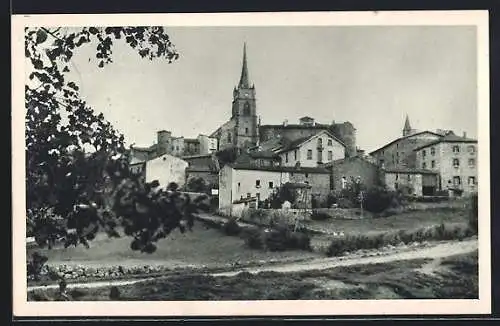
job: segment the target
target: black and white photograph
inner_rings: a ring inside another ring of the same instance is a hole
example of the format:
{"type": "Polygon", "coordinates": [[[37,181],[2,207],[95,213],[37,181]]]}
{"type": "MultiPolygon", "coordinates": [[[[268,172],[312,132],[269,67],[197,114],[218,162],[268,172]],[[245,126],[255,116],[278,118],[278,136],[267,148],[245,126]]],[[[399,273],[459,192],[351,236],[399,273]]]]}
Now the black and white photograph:
{"type": "Polygon", "coordinates": [[[345,13],[296,13],[13,16],[13,76],[14,310],[31,315],[190,315],[398,314],[489,313],[491,289],[490,276],[488,12],[381,12],[345,13]]]}

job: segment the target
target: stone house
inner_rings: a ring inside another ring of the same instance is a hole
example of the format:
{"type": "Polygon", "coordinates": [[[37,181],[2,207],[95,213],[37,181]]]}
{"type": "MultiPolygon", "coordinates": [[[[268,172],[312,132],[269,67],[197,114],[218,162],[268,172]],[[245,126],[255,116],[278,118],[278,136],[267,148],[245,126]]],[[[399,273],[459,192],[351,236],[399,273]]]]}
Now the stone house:
{"type": "Polygon", "coordinates": [[[259,125],[259,131],[260,143],[262,143],[279,138],[288,139],[292,141],[298,139],[304,138],[315,135],[319,132],[324,131],[328,132],[345,145],[346,156],[352,156],[356,155],[356,130],[350,122],[337,123],[334,121],[330,124],[317,123],[313,118],[305,116],[299,119],[299,124],[290,124],[286,119],[282,124],[274,125],[259,125]]]}
{"type": "Polygon", "coordinates": [[[168,154],[164,154],[151,160],[146,161],[145,166],[145,182],[151,182],[156,180],[160,183],[160,187],[165,188],[169,183],[173,182],[177,183],[180,187],[184,186],[186,179],[185,171],[189,163],[177,157],[168,154]]]}
{"type": "Polygon", "coordinates": [[[478,174],[477,163],[477,139],[467,138],[465,133],[462,137],[450,134],[440,139],[419,147],[414,150],[419,168],[428,169],[438,174],[439,178],[438,183],[438,190],[451,190],[457,193],[462,193],[466,195],[477,192],[477,178],[478,174]]]}
{"type": "Polygon", "coordinates": [[[383,172],[380,167],[361,156],[354,156],[333,161],[324,165],[325,168],[331,169],[332,179],[333,185],[332,190],[337,193],[346,187],[346,181],[348,181],[352,178],[357,179],[359,178],[361,182],[366,188],[370,188],[374,186],[383,184],[383,172]]]}
{"type": "Polygon", "coordinates": [[[407,195],[424,196],[431,196],[435,195],[438,188],[438,174],[433,171],[422,169],[401,168],[403,169],[385,169],[384,173],[385,175],[385,184],[389,190],[403,190],[407,195]]]}
{"type": "Polygon", "coordinates": [[[272,193],[287,183],[302,183],[310,185],[312,194],[314,195],[326,197],[330,190],[330,172],[326,169],[317,167],[313,168],[303,167],[299,168],[291,167],[261,167],[248,164],[227,164],[219,171],[219,210],[227,209],[231,207],[235,201],[245,198],[257,197],[257,202],[269,199],[272,193]]]}
{"type": "Polygon", "coordinates": [[[416,161],[416,157],[414,149],[434,141],[436,141],[444,137],[449,131],[437,130],[436,132],[428,131],[418,131],[411,128],[408,117],[407,116],[403,132],[403,136],[394,140],[372,152],[370,154],[378,165],[383,168],[391,169],[412,168],[418,168],[416,161]]]}

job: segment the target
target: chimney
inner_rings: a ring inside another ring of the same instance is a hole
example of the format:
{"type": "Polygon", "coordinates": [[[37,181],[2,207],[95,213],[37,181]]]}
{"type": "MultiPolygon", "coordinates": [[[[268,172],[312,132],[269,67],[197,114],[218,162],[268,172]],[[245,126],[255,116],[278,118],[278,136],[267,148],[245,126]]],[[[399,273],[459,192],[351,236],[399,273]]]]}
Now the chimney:
{"type": "Polygon", "coordinates": [[[464,130],[463,135],[464,140],[466,137],[467,139],[467,134],[464,130]]]}

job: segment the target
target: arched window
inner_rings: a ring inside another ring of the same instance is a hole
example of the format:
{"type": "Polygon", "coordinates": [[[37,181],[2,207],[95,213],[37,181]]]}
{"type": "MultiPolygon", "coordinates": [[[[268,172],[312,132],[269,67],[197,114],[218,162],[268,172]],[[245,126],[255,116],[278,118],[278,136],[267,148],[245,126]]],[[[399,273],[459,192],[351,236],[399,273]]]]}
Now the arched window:
{"type": "Polygon", "coordinates": [[[243,115],[247,115],[246,116],[250,115],[250,106],[249,102],[246,102],[244,105],[243,115]]]}

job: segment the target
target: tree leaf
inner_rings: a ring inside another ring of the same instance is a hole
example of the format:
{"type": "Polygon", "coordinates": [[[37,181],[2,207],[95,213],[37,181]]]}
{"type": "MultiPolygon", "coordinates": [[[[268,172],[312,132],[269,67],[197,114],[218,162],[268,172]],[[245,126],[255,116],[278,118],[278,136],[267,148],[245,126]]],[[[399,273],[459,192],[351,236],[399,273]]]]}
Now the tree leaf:
{"type": "Polygon", "coordinates": [[[47,39],[47,33],[42,29],[38,29],[36,35],[36,43],[39,44],[40,44],[46,41],[47,39]]]}

